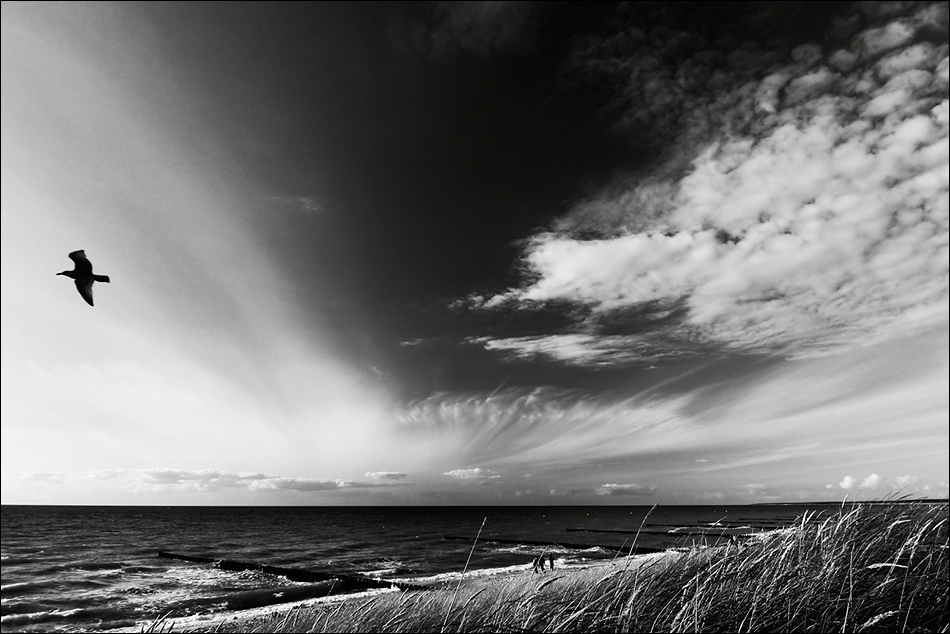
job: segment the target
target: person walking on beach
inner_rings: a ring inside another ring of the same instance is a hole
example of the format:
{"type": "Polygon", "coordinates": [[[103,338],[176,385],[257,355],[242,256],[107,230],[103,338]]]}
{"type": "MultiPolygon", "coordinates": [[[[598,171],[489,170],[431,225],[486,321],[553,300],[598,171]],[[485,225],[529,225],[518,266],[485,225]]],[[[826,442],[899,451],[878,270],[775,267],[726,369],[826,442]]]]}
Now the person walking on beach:
{"type": "Polygon", "coordinates": [[[544,555],[542,554],[533,559],[533,572],[536,574],[540,572],[543,573],[544,571],[544,555]]]}
{"type": "Polygon", "coordinates": [[[553,553],[549,553],[548,557],[549,559],[549,566],[551,571],[555,570],[554,569],[554,563],[555,559],[553,553]]]}

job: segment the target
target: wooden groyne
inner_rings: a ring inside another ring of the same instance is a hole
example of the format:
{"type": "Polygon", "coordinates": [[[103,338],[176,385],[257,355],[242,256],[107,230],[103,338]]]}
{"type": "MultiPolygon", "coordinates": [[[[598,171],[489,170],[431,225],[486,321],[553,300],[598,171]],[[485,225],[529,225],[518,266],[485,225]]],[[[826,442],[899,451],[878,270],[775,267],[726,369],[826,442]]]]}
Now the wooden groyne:
{"type": "Polygon", "coordinates": [[[197,563],[211,564],[222,570],[237,572],[244,571],[255,571],[282,576],[291,581],[315,583],[326,582],[333,582],[333,590],[337,592],[347,592],[375,588],[391,588],[395,587],[401,590],[429,590],[428,586],[410,583],[352,575],[320,572],[296,568],[290,568],[224,559],[218,559],[159,551],[158,557],[175,559],[197,563]]]}
{"type": "MultiPolygon", "coordinates": [[[[479,537],[477,542],[549,547],[553,546],[570,549],[583,550],[597,548],[626,553],[641,554],[660,552],[664,549],[635,546],[625,546],[579,543],[556,541],[540,541],[517,539],[508,539],[489,537],[479,537]]],[[[476,538],[460,536],[445,535],[443,539],[473,542],[476,538]]]]}

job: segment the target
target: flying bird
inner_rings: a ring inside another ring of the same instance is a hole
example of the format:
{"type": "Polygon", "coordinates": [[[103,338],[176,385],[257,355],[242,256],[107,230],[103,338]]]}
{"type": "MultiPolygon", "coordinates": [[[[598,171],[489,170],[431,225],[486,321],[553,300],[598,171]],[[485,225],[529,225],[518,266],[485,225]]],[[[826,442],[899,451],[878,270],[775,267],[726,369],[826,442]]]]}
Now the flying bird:
{"type": "Polygon", "coordinates": [[[74,263],[74,269],[61,272],[56,274],[66,276],[75,280],[75,284],[78,291],[83,298],[90,306],[94,306],[92,287],[94,282],[110,282],[109,276],[94,274],[92,264],[87,258],[83,250],[78,250],[68,254],[68,256],[74,263]]]}

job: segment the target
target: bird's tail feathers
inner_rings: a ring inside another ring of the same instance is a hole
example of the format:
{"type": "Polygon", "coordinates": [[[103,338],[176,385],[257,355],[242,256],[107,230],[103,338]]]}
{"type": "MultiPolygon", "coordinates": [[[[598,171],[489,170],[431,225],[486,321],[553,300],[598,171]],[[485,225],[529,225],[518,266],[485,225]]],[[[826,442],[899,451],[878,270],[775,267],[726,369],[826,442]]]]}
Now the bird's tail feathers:
{"type": "Polygon", "coordinates": [[[109,276],[105,275],[93,275],[93,277],[94,281],[101,282],[109,283],[111,281],[110,280],[109,276]]]}

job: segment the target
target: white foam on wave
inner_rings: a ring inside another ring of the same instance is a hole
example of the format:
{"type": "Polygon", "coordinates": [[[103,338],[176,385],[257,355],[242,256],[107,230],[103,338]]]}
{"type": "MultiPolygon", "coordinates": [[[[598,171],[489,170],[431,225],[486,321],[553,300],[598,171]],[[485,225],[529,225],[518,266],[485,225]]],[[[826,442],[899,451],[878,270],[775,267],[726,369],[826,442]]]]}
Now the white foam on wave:
{"type": "Polygon", "coordinates": [[[13,625],[32,622],[65,619],[79,614],[85,612],[84,608],[73,608],[75,609],[41,611],[29,613],[5,615],[0,618],[0,622],[4,625],[13,625]]]}
{"type": "Polygon", "coordinates": [[[388,577],[397,574],[397,568],[393,567],[391,568],[385,568],[374,570],[370,570],[359,573],[369,577],[375,578],[388,577]]]}
{"type": "MultiPolygon", "coordinates": [[[[243,619],[253,619],[278,613],[285,614],[293,610],[311,607],[323,604],[331,604],[349,600],[369,598],[383,594],[399,592],[398,588],[379,588],[345,594],[332,595],[282,603],[236,611],[207,612],[186,616],[171,618],[163,620],[163,629],[156,631],[181,631],[191,628],[206,629],[213,629],[224,619],[230,619],[236,617],[243,619]]],[[[109,630],[118,633],[145,632],[149,627],[155,624],[157,620],[140,621],[133,627],[109,630]]]]}

